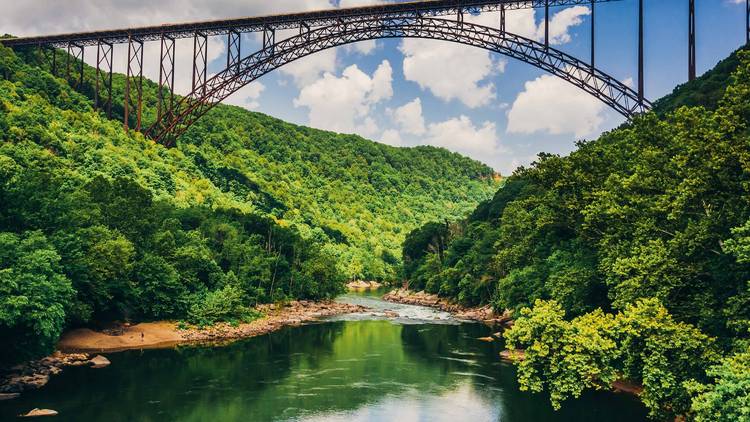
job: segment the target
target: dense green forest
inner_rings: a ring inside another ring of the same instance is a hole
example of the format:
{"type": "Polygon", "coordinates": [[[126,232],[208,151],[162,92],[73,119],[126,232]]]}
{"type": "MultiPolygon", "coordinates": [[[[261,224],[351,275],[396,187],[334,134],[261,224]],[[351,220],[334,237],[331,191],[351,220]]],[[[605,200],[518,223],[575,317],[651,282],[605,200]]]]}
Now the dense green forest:
{"type": "Polygon", "coordinates": [[[525,349],[525,359],[519,363],[519,381],[524,389],[549,392],[555,406],[587,389],[609,388],[614,381],[624,379],[644,386],[640,397],[654,418],[665,420],[680,414],[702,421],[750,421],[750,124],[750,52],[742,49],[703,77],[682,87],[656,104],[658,113],[647,113],[591,142],[579,142],[578,149],[567,157],[542,154],[531,167],[518,169],[491,200],[482,203],[466,220],[458,223],[430,223],[410,233],[403,246],[404,273],[412,289],[423,289],[473,305],[491,303],[496,309],[515,309],[517,319],[506,335],[509,348],[525,349]]]}
{"type": "MultiPolygon", "coordinates": [[[[401,240],[410,229],[438,216],[463,214],[498,188],[491,168],[438,148],[397,149],[350,136],[303,128],[228,105],[217,107],[182,139],[178,148],[167,149],[134,132],[125,132],[120,121],[110,120],[92,107],[93,70],[87,67],[83,95],[36,65],[43,61],[35,52],[19,54],[0,46],[0,296],[0,362],[6,363],[50,353],[63,328],[112,320],[181,319],[197,324],[253,319],[252,304],[297,298],[310,299],[330,298],[342,291],[344,279],[358,277],[386,280],[397,276],[401,240]]],[[[145,84],[146,120],[153,119],[157,86],[145,84]]],[[[122,98],[123,76],[115,75],[115,98],[122,98]]],[[[115,104],[115,115],[122,111],[122,104],[115,104]]],[[[65,63],[61,51],[57,62],[65,63]]]]}

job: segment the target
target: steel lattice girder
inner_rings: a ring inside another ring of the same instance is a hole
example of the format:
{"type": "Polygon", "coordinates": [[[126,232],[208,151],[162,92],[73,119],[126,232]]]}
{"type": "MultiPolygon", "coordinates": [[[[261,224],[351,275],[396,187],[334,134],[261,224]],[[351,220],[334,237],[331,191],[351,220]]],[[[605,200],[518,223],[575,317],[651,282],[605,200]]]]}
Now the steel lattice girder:
{"type": "Polygon", "coordinates": [[[96,71],[95,102],[95,107],[99,108],[103,106],[102,101],[101,89],[104,89],[106,97],[105,109],[109,118],[111,118],[112,106],[112,89],[113,67],[113,45],[104,41],[100,41],[97,46],[96,71]]]}
{"type": "Polygon", "coordinates": [[[170,113],[174,104],[174,92],[176,44],[174,39],[165,34],[161,39],[160,56],[160,61],[159,84],[157,118],[160,120],[165,113],[170,113]]]}
{"type": "Polygon", "coordinates": [[[175,107],[173,119],[169,122],[161,121],[152,127],[151,135],[158,141],[169,145],[166,139],[174,139],[184,133],[188,127],[215,105],[244,86],[264,75],[290,62],[326,49],[361,41],[386,38],[422,38],[449,41],[481,48],[515,58],[562,78],[597,98],[628,118],[648,110],[652,105],[647,101],[640,101],[637,93],[623,83],[578,59],[541,43],[496,29],[455,20],[421,17],[422,18],[373,19],[342,23],[300,34],[267,47],[243,59],[240,65],[242,70],[238,73],[235,68],[223,70],[180,101],[175,107]]]}
{"type": "MultiPolygon", "coordinates": [[[[226,35],[231,31],[243,33],[252,32],[262,32],[269,29],[279,30],[305,27],[316,28],[331,26],[343,21],[351,22],[366,19],[392,19],[457,15],[462,12],[476,13],[482,12],[531,8],[541,8],[547,6],[591,5],[592,0],[427,0],[352,8],[336,9],[278,15],[158,26],[115,30],[10,39],[0,41],[8,47],[35,46],[41,44],[58,46],[63,48],[72,42],[82,45],[95,45],[100,39],[115,44],[128,43],[129,36],[144,41],[159,41],[164,33],[175,39],[192,37],[197,32],[210,36],[226,35]]],[[[595,2],[608,2],[620,0],[593,0],[595,2]]]]}

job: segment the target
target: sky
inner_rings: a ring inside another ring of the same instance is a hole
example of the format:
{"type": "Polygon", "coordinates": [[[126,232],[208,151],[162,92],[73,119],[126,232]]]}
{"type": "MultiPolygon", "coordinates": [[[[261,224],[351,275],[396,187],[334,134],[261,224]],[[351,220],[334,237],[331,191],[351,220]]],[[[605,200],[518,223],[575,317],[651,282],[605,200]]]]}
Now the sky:
{"type": "MultiPolygon", "coordinates": [[[[324,51],[284,66],[239,90],[225,102],[303,125],[344,133],[354,133],[378,142],[396,146],[434,145],[458,152],[487,164],[507,176],[518,166],[531,164],[539,152],[566,154],[573,150],[577,140],[592,139],[622,123],[624,118],[585,92],[528,64],[477,48],[434,40],[398,39],[363,42],[324,51]]],[[[0,19],[0,33],[27,36],[262,15],[384,3],[388,0],[90,0],[0,0],[3,4],[0,19]]],[[[688,0],[645,0],[645,86],[647,99],[656,100],[687,80],[688,0]]],[[[622,0],[596,5],[597,43],[597,68],[631,85],[637,76],[637,0],[622,0]]],[[[745,42],[745,0],[697,0],[697,73],[705,72],[745,42]]],[[[554,47],[588,62],[591,9],[585,6],[551,8],[551,40],[554,47]]],[[[543,10],[507,11],[507,31],[538,40],[543,40],[543,10]]],[[[176,89],[184,94],[190,90],[192,39],[177,42],[176,89]]],[[[220,72],[226,63],[226,37],[212,37],[209,43],[209,72],[220,72]]],[[[146,44],[144,74],[152,80],[158,80],[159,42],[146,44]]],[[[257,50],[261,42],[257,34],[245,34],[242,45],[243,57],[257,50]]],[[[485,13],[478,16],[466,16],[466,21],[497,27],[499,14],[485,13]]],[[[115,71],[125,71],[125,45],[115,48],[115,71]]],[[[86,51],[87,62],[93,62],[95,47],[86,51]]],[[[278,33],[277,40],[290,34],[278,33]]]]}

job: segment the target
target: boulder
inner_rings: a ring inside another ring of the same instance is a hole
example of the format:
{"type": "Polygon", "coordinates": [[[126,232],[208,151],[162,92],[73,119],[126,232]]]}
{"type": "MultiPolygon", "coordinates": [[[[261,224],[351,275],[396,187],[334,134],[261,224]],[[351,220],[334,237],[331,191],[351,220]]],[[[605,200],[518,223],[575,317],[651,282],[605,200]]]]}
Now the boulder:
{"type": "Polygon", "coordinates": [[[37,417],[50,416],[54,416],[58,415],[58,412],[54,410],[48,409],[40,409],[36,408],[32,410],[25,414],[19,415],[19,417],[37,417]]]}
{"type": "Polygon", "coordinates": [[[486,342],[493,342],[496,340],[492,337],[480,337],[482,338],[478,338],[478,340],[486,342]]]}
{"type": "Polygon", "coordinates": [[[19,397],[21,395],[18,393],[0,393],[0,401],[9,400],[11,400],[19,397]]]}
{"type": "Polygon", "coordinates": [[[102,368],[110,365],[111,363],[108,359],[103,356],[99,355],[96,356],[90,360],[91,365],[92,363],[92,368],[102,368]]]}

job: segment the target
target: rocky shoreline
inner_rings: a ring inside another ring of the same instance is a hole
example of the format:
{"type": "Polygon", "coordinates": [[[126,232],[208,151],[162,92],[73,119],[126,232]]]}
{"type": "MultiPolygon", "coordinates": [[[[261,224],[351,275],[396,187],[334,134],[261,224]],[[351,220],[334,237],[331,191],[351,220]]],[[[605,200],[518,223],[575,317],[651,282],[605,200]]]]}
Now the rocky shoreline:
{"type": "Polygon", "coordinates": [[[223,344],[272,332],[287,326],[296,326],[321,318],[342,314],[363,312],[369,310],[363,306],[333,302],[294,301],[283,305],[261,305],[256,308],[266,316],[251,322],[234,326],[224,323],[205,328],[193,327],[184,327],[176,322],[160,322],[131,325],[122,323],[114,329],[109,329],[103,332],[86,329],[80,329],[65,333],[58,344],[58,350],[51,356],[14,366],[0,371],[0,400],[8,400],[16,398],[25,391],[40,388],[47,384],[51,376],[57,375],[66,367],[87,365],[93,368],[100,368],[108,365],[109,361],[104,357],[99,355],[92,358],[91,353],[109,353],[133,349],[164,348],[180,345],[208,345],[223,344]]]}
{"type": "Polygon", "coordinates": [[[351,281],[346,285],[349,290],[376,290],[382,287],[384,285],[376,281],[351,281]]]}
{"type": "Polygon", "coordinates": [[[504,311],[502,314],[498,314],[488,305],[481,307],[466,307],[436,295],[423,292],[414,292],[407,289],[399,288],[387,293],[383,296],[383,300],[391,302],[430,307],[446,312],[450,313],[455,317],[459,319],[469,320],[482,322],[494,326],[510,327],[513,323],[512,312],[508,310],[504,311]]]}

